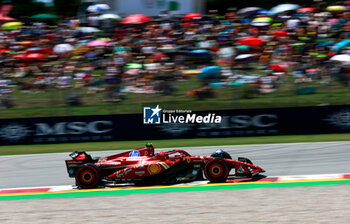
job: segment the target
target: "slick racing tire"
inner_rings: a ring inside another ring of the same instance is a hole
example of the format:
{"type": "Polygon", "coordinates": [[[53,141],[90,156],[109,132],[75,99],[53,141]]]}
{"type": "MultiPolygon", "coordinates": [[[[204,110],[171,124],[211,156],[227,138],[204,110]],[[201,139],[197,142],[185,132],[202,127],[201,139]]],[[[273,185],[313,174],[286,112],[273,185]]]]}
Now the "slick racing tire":
{"type": "Polygon", "coordinates": [[[210,182],[217,183],[226,182],[226,180],[229,174],[229,169],[224,159],[220,158],[215,158],[208,161],[207,162],[204,168],[204,172],[206,177],[210,182]]]}
{"type": "Polygon", "coordinates": [[[75,178],[77,186],[78,186],[84,189],[89,189],[98,187],[100,183],[100,173],[98,168],[93,164],[85,164],[80,167],[77,172],[75,178]]]}

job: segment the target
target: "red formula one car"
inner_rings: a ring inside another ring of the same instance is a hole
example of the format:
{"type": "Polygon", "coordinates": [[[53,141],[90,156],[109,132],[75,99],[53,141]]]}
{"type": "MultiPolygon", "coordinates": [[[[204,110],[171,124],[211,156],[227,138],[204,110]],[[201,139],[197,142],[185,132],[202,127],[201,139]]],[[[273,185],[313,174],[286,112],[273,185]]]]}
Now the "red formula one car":
{"type": "Polygon", "coordinates": [[[239,177],[252,177],[260,173],[265,172],[261,167],[254,165],[248,158],[239,157],[238,160],[233,160],[229,154],[221,150],[217,151],[210,156],[192,156],[187,152],[183,150],[162,151],[154,154],[154,149],[151,144],[147,144],[146,147],[106,157],[97,158],[93,158],[85,152],[74,152],[70,154],[73,160],[65,160],[69,177],[74,177],[76,181],[76,185],[82,188],[95,188],[99,186],[113,186],[122,183],[132,183],[140,185],[167,184],[173,184],[193,181],[196,180],[203,180],[203,171],[206,178],[211,182],[219,183],[220,182],[225,182],[229,175],[231,169],[236,170],[234,176],[239,177]]]}

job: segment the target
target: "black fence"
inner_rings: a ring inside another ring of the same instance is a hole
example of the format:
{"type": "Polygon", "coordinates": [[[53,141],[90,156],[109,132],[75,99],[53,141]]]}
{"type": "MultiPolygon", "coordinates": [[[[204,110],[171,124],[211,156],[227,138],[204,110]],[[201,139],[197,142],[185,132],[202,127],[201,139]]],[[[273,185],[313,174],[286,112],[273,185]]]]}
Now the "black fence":
{"type": "MultiPolygon", "coordinates": [[[[162,123],[157,125],[143,124],[143,114],[91,116],[47,117],[42,118],[4,119],[0,119],[0,137],[1,145],[30,144],[64,143],[73,142],[104,141],[169,139],[180,138],[222,137],[249,136],[284,135],[309,134],[344,133],[350,132],[350,106],[320,106],[316,107],[279,108],[269,109],[233,110],[207,111],[192,112],[196,114],[204,116],[214,113],[222,117],[221,122],[217,124],[201,123],[162,123]]],[[[173,116],[182,115],[187,114],[174,113],[173,116]]],[[[163,113],[163,115],[168,116],[168,114],[163,113]]]]}

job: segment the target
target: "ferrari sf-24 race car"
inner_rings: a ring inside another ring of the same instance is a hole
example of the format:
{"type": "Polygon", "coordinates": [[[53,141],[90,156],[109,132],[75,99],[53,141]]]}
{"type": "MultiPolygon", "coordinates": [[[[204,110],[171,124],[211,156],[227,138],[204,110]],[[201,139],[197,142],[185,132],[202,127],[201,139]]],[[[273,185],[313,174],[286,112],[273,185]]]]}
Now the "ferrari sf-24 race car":
{"type": "Polygon", "coordinates": [[[233,176],[238,177],[252,177],[265,171],[261,167],[254,165],[248,158],[240,157],[234,161],[226,151],[218,150],[210,156],[193,156],[183,150],[162,151],[155,153],[154,148],[151,144],[147,144],[146,147],[117,154],[106,157],[94,158],[85,152],[74,152],[70,154],[72,160],[65,160],[69,177],[75,178],[77,186],[81,188],[95,188],[101,186],[115,186],[122,183],[131,183],[139,185],[172,184],[187,182],[198,180],[204,180],[203,173],[208,180],[215,183],[225,182],[233,168],[235,171],[233,176]]]}

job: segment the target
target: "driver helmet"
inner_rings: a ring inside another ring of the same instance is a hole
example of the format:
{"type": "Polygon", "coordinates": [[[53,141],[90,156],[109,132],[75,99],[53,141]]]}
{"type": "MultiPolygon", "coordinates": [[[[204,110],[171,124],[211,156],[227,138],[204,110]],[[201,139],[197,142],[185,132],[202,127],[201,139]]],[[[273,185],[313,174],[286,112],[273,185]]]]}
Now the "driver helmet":
{"type": "Polygon", "coordinates": [[[228,153],[221,149],[216,150],[211,156],[214,157],[219,157],[228,159],[232,159],[232,158],[228,153]]]}
{"type": "Polygon", "coordinates": [[[219,149],[214,152],[217,154],[223,154],[225,152],[221,149],[219,149]]]}
{"type": "Polygon", "coordinates": [[[153,156],[154,154],[154,148],[152,144],[153,143],[147,143],[146,146],[146,148],[148,152],[149,156],[153,156]]]}

